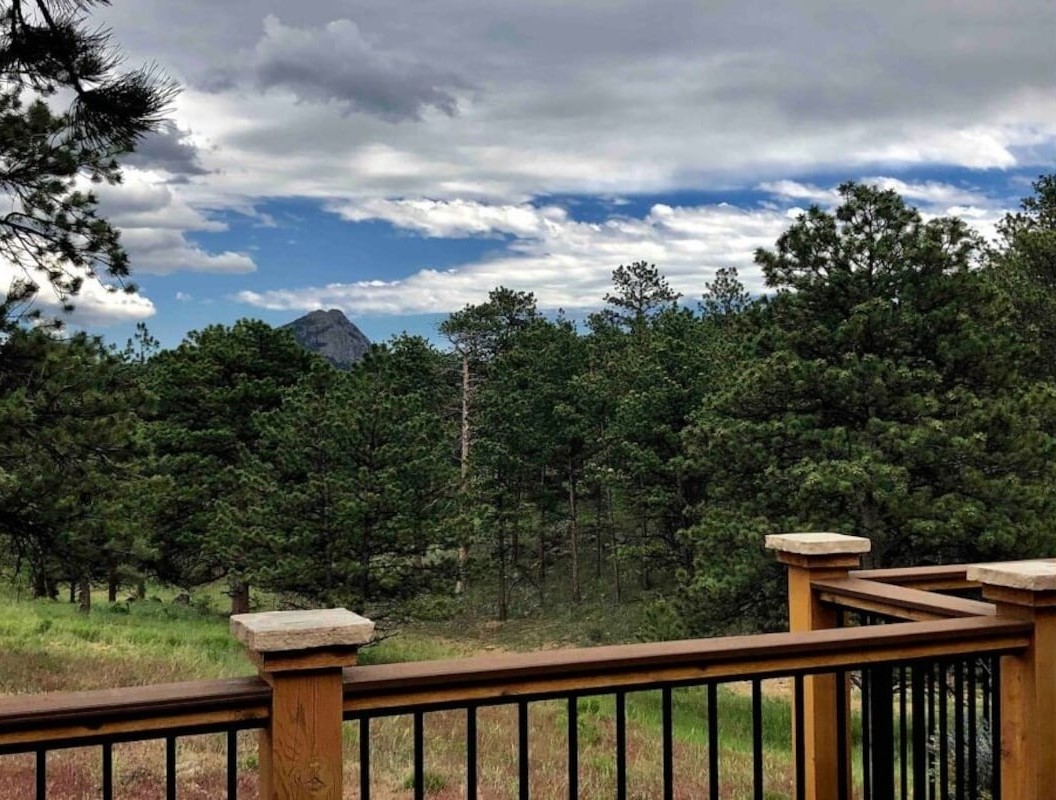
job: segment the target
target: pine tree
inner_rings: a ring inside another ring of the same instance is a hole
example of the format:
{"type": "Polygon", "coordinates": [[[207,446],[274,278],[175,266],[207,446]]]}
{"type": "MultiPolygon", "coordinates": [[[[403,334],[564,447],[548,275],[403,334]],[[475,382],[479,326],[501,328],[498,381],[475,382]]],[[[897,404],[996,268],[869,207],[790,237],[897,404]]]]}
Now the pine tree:
{"type": "Polygon", "coordinates": [[[55,596],[59,579],[80,585],[87,604],[86,584],[106,577],[109,570],[134,564],[132,537],[110,516],[115,500],[127,487],[143,451],[135,436],[143,393],[115,357],[105,351],[98,340],[82,335],[61,342],[39,331],[14,331],[0,346],[0,355],[6,367],[0,373],[0,537],[6,537],[17,566],[27,566],[36,596],[55,596]]]}
{"type": "Polygon", "coordinates": [[[710,620],[747,616],[765,622],[781,605],[769,591],[773,570],[761,552],[761,534],[766,530],[834,530],[869,537],[876,564],[937,563],[1028,556],[1051,550],[1053,389],[1025,379],[1023,351],[1007,316],[1007,304],[980,268],[985,253],[979,239],[960,219],[925,220],[894,192],[849,183],[840,188],[843,203],[832,213],[813,207],[779,238],[773,250],[759,250],[756,257],[776,295],[764,310],[764,325],[754,354],[742,361],[723,388],[703,405],[687,443],[708,490],[698,509],[699,521],[686,535],[698,550],[687,608],[710,609],[710,620]]]}
{"type": "Polygon", "coordinates": [[[80,184],[120,181],[119,157],[131,151],[142,136],[158,128],[176,88],[154,68],[121,71],[121,56],[106,30],[91,26],[89,12],[107,0],[8,0],[0,4],[0,184],[13,205],[0,221],[0,256],[24,269],[26,277],[0,293],[0,320],[8,320],[24,311],[40,283],[49,282],[69,304],[87,276],[103,275],[120,280],[128,276],[128,261],[113,225],[98,214],[97,196],[80,184]]]}
{"type": "Polygon", "coordinates": [[[248,587],[245,577],[253,561],[231,509],[248,511],[249,491],[243,482],[242,468],[258,449],[261,433],[256,414],[280,408],[287,389],[297,383],[317,359],[298,345],[287,330],[275,329],[258,320],[240,320],[230,327],[215,325],[191,333],[177,349],[160,353],[150,363],[149,386],[157,398],[148,432],[156,457],[153,473],[171,489],[160,507],[156,523],[161,544],[159,567],[162,577],[187,587],[226,576],[230,584],[233,611],[248,609],[248,587]],[[224,520],[217,517],[220,502],[226,503],[224,520]]]}

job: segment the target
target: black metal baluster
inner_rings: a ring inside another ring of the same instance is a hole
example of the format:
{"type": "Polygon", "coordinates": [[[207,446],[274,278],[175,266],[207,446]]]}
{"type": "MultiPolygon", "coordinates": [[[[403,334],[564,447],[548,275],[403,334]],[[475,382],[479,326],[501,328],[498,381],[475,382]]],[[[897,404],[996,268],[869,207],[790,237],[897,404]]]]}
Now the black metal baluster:
{"type": "Polygon", "coordinates": [[[848,718],[846,682],[848,674],[842,670],[835,672],[836,698],[837,758],[837,795],[840,800],[849,800],[850,796],[848,781],[849,764],[848,751],[851,746],[850,729],[848,718]]]}
{"type": "Polygon", "coordinates": [[[927,784],[927,750],[925,669],[923,665],[914,665],[911,669],[911,705],[913,800],[926,800],[927,784]]]}
{"type": "Polygon", "coordinates": [[[616,716],[615,720],[616,728],[616,794],[617,800],[626,800],[627,792],[626,738],[626,697],[624,692],[618,691],[615,694],[616,716]]]}
{"type": "Polygon", "coordinates": [[[237,730],[227,731],[226,742],[227,782],[227,794],[228,800],[237,800],[238,788],[238,734],[237,730]]]}
{"type": "Polygon", "coordinates": [[[926,669],[927,703],[927,740],[929,744],[927,759],[928,763],[927,775],[928,781],[928,794],[929,800],[936,800],[936,771],[935,766],[936,752],[934,747],[936,723],[935,695],[936,691],[935,664],[929,664],[926,669]]]}
{"type": "Polygon", "coordinates": [[[371,789],[371,769],[370,718],[362,717],[359,721],[359,728],[360,800],[369,800],[371,789]]]}
{"type": "Polygon", "coordinates": [[[413,714],[413,770],[414,796],[415,800],[424,800],[424,712],[418,711],[413,714]]]}
{"type": "Polygon", "coordinates": [[[568,700],[568,722],[567,731],[568,753],[568,770],[569,800],[578,800],[579,791],[578,786],[578,696],[571,696],[568,700]]]}
{"type": "Polygon", "coordinates": [[[662,743],[662,754],[663,796],[664,800],[673,800],[673,744],[672,723],[672,691],[670,687],[663,687],[661,691],[662,743]]]}
{"type": "Polygon", "coordinates": [[[909,674],[904,665],[898,669],[900,674],[899,695],[899,732],[900,780],[901,800],[908,800],[909,796],[908,776],[910,771],[909,750],[908,710],[907,695],[909,689],[907,681],[909,674]]]}
{"type": "Polygon", "coordinates": [[[35,766],[35,786],[36,800],[46,800],[46,761],[47,751],[43,749],[36,751],[35,766]]]}
{"type": "Polygon", "coordinates": [[[478,791],[478,763],[477,752],[478,744],[477,721],[477,706],[469,705],[466,710],[467,715],[466,724],[466,787],[466,794],[467,800],[476,800],[478,791]]]}
{"type": "Polygon", "coordinates": [[[166,739],[166,752],[165,756],[166,766],[165,770],[166,780],[166,796],[167,800],[176,800],[177,796],[176,769],[177,744],[175,736],[168,736],[166,739]]]}
{"type": "Polygon", "coordinates": [[[102,746],[102,790],[103,800],[113,800],[113,752],[111,743],[104,743],[102,746]]]}
{"type": "Polygon", "coordinates": [[[529,728],[528,705],[527,701],[520,701],[518,705],[519,774],[519,800],[529,800],[529,770],[530,766],[529,755],[529,728]]]}
{"type": "Polygon", "coordinates": [[[873,747],[871,710],[872,698],[871,674],[869,668],[862,668],[861,673],[861,720],[863,787],[864,800],[873,800],[873,762],[874,758],[873,747]]]}
{"type": "Polygon", "coordinates": [[[954,726],[954,743],[955,749],[954,760],[955,782],[955,800],[964,800],[965,782],[964,777],[965,748],[973,746],[965,739],[965,693],[963,672],[965,661],[958,660],[953,663],[954,675],[954,693],[955,703],[954,726]]]}
{"type": "Polygon", "coordinates": [[[968,704],[968,739],[969,743],[968,756],[968,782],[967,791],[970,798],[978,798],[978,764],[977,757],[978,741],[977,722],[978,704],[976,674],[979,664],[978,660],[970,659],[968,665],[968,686],[967,690],[968,704]]]}
{"type": "Polygon", "coordinates": [[[991,757],[992,769],[991,797],[995,800],[1000,800],[1001,792],[1001,754],[1002,750],[1001,731],[1000,676],[1000,656],[991,656],[991,665],[992,681],[989,681],[991,709],[990,713],[991,757]]]}
{"type": "Polygon", "coordinates": [[[709,800],[719,800],[719,750],[718,727],[718,705],[717,684],[710,682],[707,686],[708,747],[709,771],[709,800]]]}
{"type": "Polygon", "coordinates": [[[948,689],[947,667],[945,663],[940,662],[937,666],[938,680],[938,703],[939,719],[938,723],[939,795],[943,800],[948,800],[949,778],[949,753],[947,689],[948,689]]]}
{"type": "Polygon", "coordinates": [[[804,699],[804,687],[802,675],[795,675],[793,681],[793,707],[794,717],[793,726],[796,800],[805,800],[805,748],[804,699]]]}
{"type": "MultiPolygon", "coordinates": [[[[894,796],[895,785],[894,764],[894,703],[893,690],[894,672],[891,666],[879,666],[869,670],[869,692],[868,701],[863,697],[863,712],[868,711],[870,739],[871,780],[868,784],[871,800],[891,800],[894,796]]],[[[863,748],[865,726],[863,722],[863,748]]]]}
{"type": "Polygon", "coordinates": [[[763,731],[762,708],[762,693],[761,680],[757,678],[752,680],[752,726],[753,748],[753,783],[755,800],[763,800],[764,796],[763,779],[763,731]]]}

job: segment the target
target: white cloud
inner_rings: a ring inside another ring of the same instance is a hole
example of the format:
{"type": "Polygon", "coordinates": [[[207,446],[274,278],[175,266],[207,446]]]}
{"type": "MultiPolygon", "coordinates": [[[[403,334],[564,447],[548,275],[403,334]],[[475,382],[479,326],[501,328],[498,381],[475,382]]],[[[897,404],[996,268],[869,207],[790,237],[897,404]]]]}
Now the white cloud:
{"type": "Polygon", "coordinates": [[[104,283],[97,278],[85,278],[80,291],[73,301],[75,307],[72,312],[63,312],[63,302],[53,287],[43,276],[14,266],[7,262],[0,261],[0,286],[5,291],[15,281],[30,280],[39,287],[32,303],[32,307],[41,311],[46,317],[59,318],[67,323],[79,326],[104,326],[137,321],[149,318],[155,314],[155,307],[150,299],[138,293],[127,293],[120,289],[104,283]]]}
{"type": "Polygon", "coordinates": [[[133,274],[166,274],[181,271],[227,273],[253,272],[256,268],[251,256],[241,252],[226,251],[218,253],[209,252],[188,239],[186,234],[193,232],[221,232],[227,229],[226,224],[211,218],[192,203],[188,195],[195,191],[189,186],[167,183],[164,174],[148,170],[126,169],[122,184],[93,187],[99,198],[101,212],[121,230],[121,241],[127,252],[133,274]]]}
{"type": "Polygon", "coordinates": [[[448,238],[508,234],[523,238],[543,235],[548,225],[558,225],[566,220],[566,211],[556,206],[537,208],[529,204],[493,206],[466,200],[437,201],[425,199],[386,200],[381,199],[331,205],[329,209],[347,220],[356,222],[381,219],[403,228],[413,230],[433,238],[448,238]]]}
{"type": "MultiPolygon", "coordinates": [[[[939,181],[906,181],[888,176],[867,176],[858,178],[859,182],[874,185],[882,189],[896,191],[910,204],[932,209],[971,205],[987,205],[988,199],[979,191],[939,181]]],[[[776,197],[799,200],[807,200],[825,207],[835,206],[840,200],[836,187],[821,187],[790,180],[760,182],[757,188],[776,197]]]]}
{"type": "Polygon", "coordinates": [[[188,242],[181,231],[159,228],[127,228],[122,231],[122,242],[128,250],[133,273],[166,274],[181,271],[236,274],[253,272],[257,268],[252,258],[244,253],[229,251],[210,253],[188,242]]]}
{"type": "Polygon", "coordinates": [[[454,311],[468,303],[482,302],[488,290],[498,286],[534,292],[541,307],[575,309],[597,307],[609,286],[613,268],[638,259],[658,263],[674,288],[690,298],[701,295],[705,284],[721,266],[738,266],[749,290],[762,290],[762,277],[751,263],[755,248],[770,245],[789,222],[786,212],[769,210],[746,211],[729,205],[689,207],[654,206],[644,218],[612,217],[601,223],[573,221],[561,209],[457,204],[423,201],[415,203],[373,203],[369,219],[380,219],[430,235],[462,236],[491,222],[490,232],[516,233],[517,238],[509,244],[507,254],[446,270],[424,269],[402,280],[335,283],[324,286],[260,292],[249,290],[238,293],[239,301],[271,310],[307,310],[322,307],[338,307],[355,314],[398,314],[454,311]]]}
{"type": "Polygon", "coordinates": [[[435,0],[427,4],[377,4],[316,0],[295,10],[277,0],[238,0],[196,5],[192,15],[157,0],[142,0],[112,19],[121,41],[184,73],[187,89],[178,101],[178,117],[198,148],[198,189],[219,206],[254,198],[295,195],[354,201],[416,197],[516,205],[545,194],[655,192],[734,181],[747,185],[820,169],[876,172],[921,164],[993,169],[1052,162],[1056,115],[1048,79],[1056,65],[1056,55],[1046,37],[1051,13],[1046,0],[1010,0],[1011,5],[927,0],[896,8],[817,0],[782,5],[752,0],[717,0],[706,8],[691,0],[636,0],[607,4],[583,0],[512,7],[483,0],[435,0]]]}
{"type": "Polygon", "coordinates": [[[219,230],[212,209],[250,213],[262,199],[313,198],[351,222],[378,218],[426,237],[511,237],[504,253],[446,271],[424,269],[400,282],[369,281],[269,292],[247,290],[241,298],[259,306],[296,309],[335,305],[362,312],[451,311],[500,283],[534,290],[545,304],[580,307],[598,303],[615,265],[642,258],[657,262],[686,295],[697,295],[717,266],[737,265],[753,289],[762,284],[749,255],[788,226],[788,203],[833,205],[835,192],[812,174],[876,175],[876,183],[899,190],[928,216],[960,210],[986,233],[1001,213],[972,187],[891,177],[911,168],[1052,169],[1056,135],[1050,0],[1009,0],[1005,3],[928,0],[892,5],[813,0],[785,4],[752,0],[638,0],[503,4],[487,0],[431,0],[427,3],[377,3],[319,0],[293,6],[281,0],[230,0],[185,4],[139,0],[102,12],[133,57],[155,59],[186,84],[175,111],[179,126],[153,144],[150,163],[174,172],[152,173],[113,206],[137,271],[166,273],[184,270],[242,273],[256,268],[248,252],[209,252],[194,243],[192,233],[219,230]],[[573,220],[560,209],[538,208],[539,198],[565,194],[616,196],[721,187],[758,186],[777,200],[750,212],[728,207],[657,206],[643,219],[616,216],[596,225],[573,220]]]}
{"type": "MultiPolygon", "coordinates": [[[[429,237],[458,238],[468,236],[512,235],[503,254],[444,270],[424,269],[402,280],[375,280],[263,291],[243,290],[235,299],[268,310],[306,310],[335,306],[354,314],[446,313],[482,300],[496,286],[533,292],[542,308],[584,309],[598,307],[610,284],[611,272],[618,265],[642,259],[657,264],[675,289],[688,298],[699,297],[719,267],[735,266],[745,287],[756,294],[764,291],[764,278],[753,260],[756,249],[769,247],[803,210],[798,207],[765,206],[748,210],[727,204],[699,206],[654,205],[643,218],[614,215],[601,222],[579,222],[556,206],[535,207],[529,204],[490,206],[479,202],[419,200],[371,201],[335,206],[333,210],[354,221],[380,220],[429,237]]],[[[921,200],[921,215],[926,219],[948,214],[962,217],[988,238],[1006,210],[971,190],[937,182],[909,183],[881,176],[866,180],[921,200]],[[955,201],[978,201],[975,205],[944,205],[955,201]]],[[[836,189],[779,180],[759,187],[789,200],[808,199],[835,205],[839,198],[836,189]]]]}
{"type": "Polygon", "coordinates": [[[760,183],[757,188],[778,197],[793,199],[805,199],[823,205],[830,205],[838,200],[839,196],[833,188],[823,188],[813,185],[785,179],[760,183]]]}
{"type": "Polygon", "coordinates": [[[920,202],[933,206],[951,206],[973,204],[983,204],[987,202],[985,196],[978,192],[938,181],[908,182],[890,177],[867,177],[862,179],[863,182],[876,185],[883,189],[896,191],[910,203],[920,202]]]}

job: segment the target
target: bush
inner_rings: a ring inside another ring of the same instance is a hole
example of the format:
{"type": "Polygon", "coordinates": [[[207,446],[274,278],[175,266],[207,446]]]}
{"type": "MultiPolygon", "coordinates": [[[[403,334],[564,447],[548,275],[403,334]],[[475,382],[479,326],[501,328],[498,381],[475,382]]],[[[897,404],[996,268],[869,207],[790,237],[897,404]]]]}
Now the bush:
{"type": "Polygon", "coordinates": [[[424,594],[413,598],[405,602],[402,606],[402,613],[409,619],[428,622],[445,622],[457,618],[462,612],[461,603],[455,598],[446,595],[424,594]]]}

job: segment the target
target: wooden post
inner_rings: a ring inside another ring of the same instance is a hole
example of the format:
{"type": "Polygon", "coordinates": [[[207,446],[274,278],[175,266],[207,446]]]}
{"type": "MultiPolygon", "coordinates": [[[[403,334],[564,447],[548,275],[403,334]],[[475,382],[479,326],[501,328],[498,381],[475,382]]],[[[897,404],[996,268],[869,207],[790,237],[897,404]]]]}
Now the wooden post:
{"type": "MultiPolygon", "coordinates": [[[[789,631],[797,633],[837,627],[837,611],[819,601],[812,588],[812,581],[846,578],[850,569],[860,567],[861,554],[870,550],[870,541],[865,538],[832,533],[793,533],[766,536],[766,547],[777,551],[778,559],[788,566],[789,631]]],[[[806,785],[804,794],[808,800],[837,800],[840,786],[839,775],[840,747],[845,746],[846,785],[850,786],[850,745],[849,724],[841,737],[837,723],[838,692],[843,691],[845,702],[848,698],[848,683],[838,686],[835,674],[820,674],[803,677],[803,743],[806,785]]]]}
{"type": "Polygon", "coordinates": [[[1033,621],[1034,629],[1031,645],[1023,652],[1002,657],[1000,673],[1000,722],[1001,800],[1039,800],[1052,797],[1056,781],[1056,563],[1044,561],[1024,561],[970,566],[967,572],[968,579],[982,583],[984,597],[995,604],[998,615],[1033,621]]]}
{"type": "Polygon", "coordinates": [[[355,665],[358,648],[372,639],[374,623],[342,608],[328,610],[271,612],[231,616],[232,635],[244,643],[261,676],[272,688],[272,706],[268,726],[259,733],[260,800],[340,800],[342,796],[342,668],[355,665]]]}

